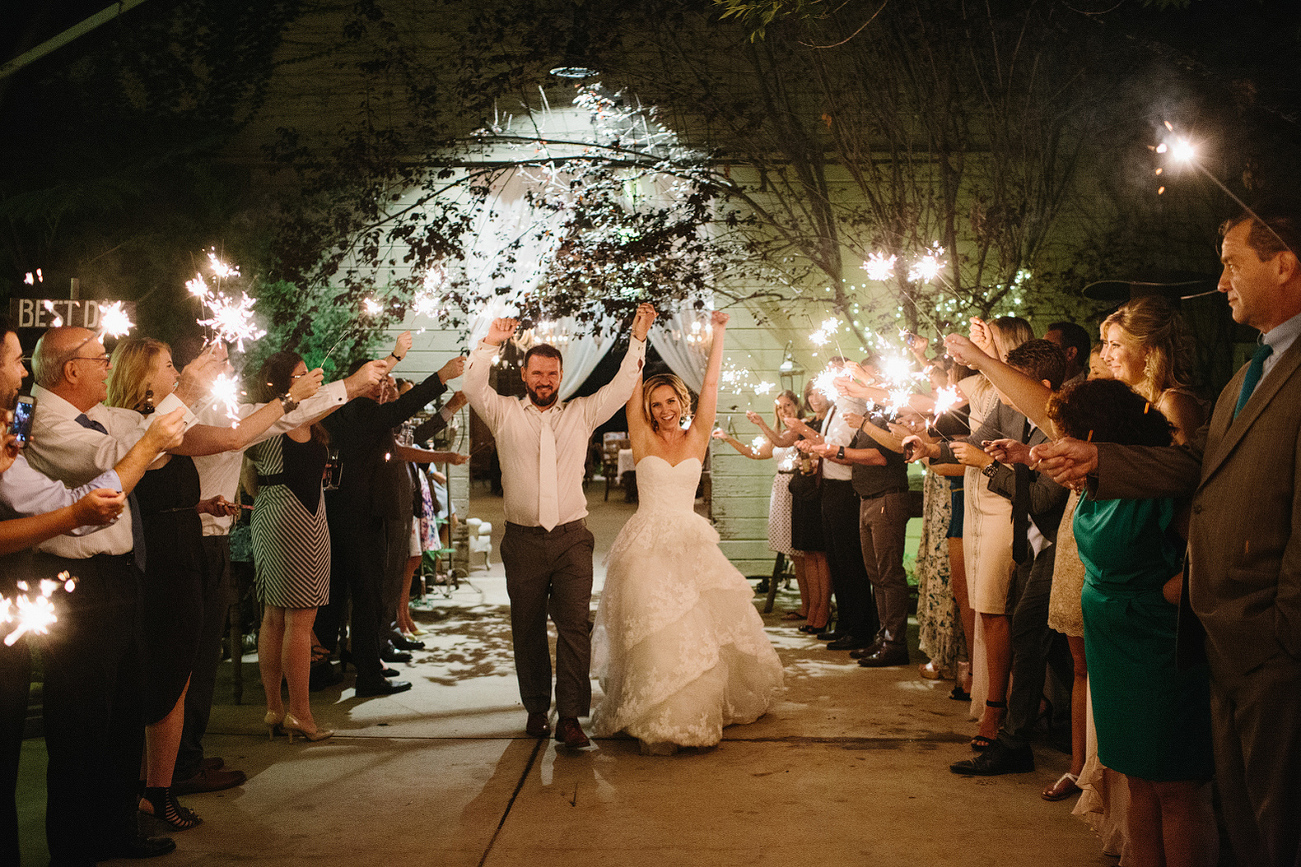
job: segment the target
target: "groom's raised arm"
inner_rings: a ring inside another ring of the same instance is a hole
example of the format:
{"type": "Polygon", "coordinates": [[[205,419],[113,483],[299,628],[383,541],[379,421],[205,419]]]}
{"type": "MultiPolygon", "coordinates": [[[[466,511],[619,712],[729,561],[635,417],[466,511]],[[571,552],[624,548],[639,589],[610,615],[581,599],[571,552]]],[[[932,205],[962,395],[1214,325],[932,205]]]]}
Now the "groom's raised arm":
{"type": "Polygon", "coordinates": [[[487,336],[470,352],[468,364],[464,372],[463,391],[471,406],[485,422],[491,431],[495,433],[509,398],[504,398],[489,386],[488,378],[493,358],[503,342],[513,336],[518,326],[518,321],[514,319],[494,319],[487,336]]]}
{"type": "Polygon", "coordinates": [[[593,429],[608,420],[629,398],[644,365],[646,338],[650,327],[656,317],[655,309],[648,303],[639,304],[632,326],[629,348],[617,373],[613,379],[585,401],[585,413],[589,424],[593,429]]]}

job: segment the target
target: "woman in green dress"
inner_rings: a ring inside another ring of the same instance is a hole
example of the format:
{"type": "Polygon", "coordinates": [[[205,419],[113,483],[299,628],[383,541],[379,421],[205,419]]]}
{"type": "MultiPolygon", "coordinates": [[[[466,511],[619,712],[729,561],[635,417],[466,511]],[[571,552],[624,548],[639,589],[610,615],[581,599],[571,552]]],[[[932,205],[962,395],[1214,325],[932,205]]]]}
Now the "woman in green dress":
{"type": "MultiPolygon", "coordinates": [[[[1128,829],[1135,865],[1215,864],[1216,834],[1208,787],[1212,772],[1208,679],[1206,664],[1181,671],[1176,664],[1175,639],[1184,540],[1176,533],[1176,503],[1169,499],[1099,501],[1083,493],[1075,513],[1074,533],[1086,572],[1082,600],[1085,640],[1100,762],[1126,776],[1130,795],[1128,829]]],[[[1119,380],[1092,380],[1075,385],[1050,402],[1049,413],[1059,432],[1076,438],[1133,445],[1165,446],[1172,442],[1171,424],[1150,403],[1119,380]]]]}

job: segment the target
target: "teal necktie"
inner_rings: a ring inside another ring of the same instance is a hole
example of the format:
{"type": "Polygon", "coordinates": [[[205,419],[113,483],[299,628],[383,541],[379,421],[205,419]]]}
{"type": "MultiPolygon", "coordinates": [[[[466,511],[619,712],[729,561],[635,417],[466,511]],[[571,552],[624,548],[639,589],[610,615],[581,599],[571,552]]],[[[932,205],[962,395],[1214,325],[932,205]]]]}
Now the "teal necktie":
{"type": "Polygon", "coordinates": [[[1238,399],[1235,407],[1234,418],[1240,413],[1258,384],[1262,376],[1264,361],[1273,353],[1273,348],[1268,344],[1262,343],[1255,352],[1248,367],[1238,399]]]}

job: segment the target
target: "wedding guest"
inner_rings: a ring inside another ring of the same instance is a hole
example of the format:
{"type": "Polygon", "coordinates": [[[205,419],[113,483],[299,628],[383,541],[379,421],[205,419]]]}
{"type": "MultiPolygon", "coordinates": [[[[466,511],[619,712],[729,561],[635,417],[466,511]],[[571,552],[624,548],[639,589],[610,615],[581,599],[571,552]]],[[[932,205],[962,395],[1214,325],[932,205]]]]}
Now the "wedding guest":
{"type": "MultiPolygon", "coordinates": [[[[989,491],[982,469],[992,462],[979,445],[986,440],[1021,437],[1025,418],[1002,404],[995,389],[983,375],[977,374],[960,382],[958,387],[968,400],[970,428],[975,432],[963,442],[931,444],[920,443],[914,457],[964,464],[964,546],[971,605],[978,616],[973,664],[980,663],[985,677],[974,679],[973,704],[982,703],[979,730],[971,745],[979,751],[993,742],[1007,708],[1006,697],[1011,659],[1008,595],[1013,569],[1011,501],[989,491]]],[[[986,354],[1005,360],[1008,353],[1033,337],[1029,324],[1018,317],[1001,317],[988,324],[978,318],[971,319],[970,340],[986,354]]]]}
{"type": "MultiPolygon", "coordinates": [[[[1217,838],[1209,782],[1213,774],[1208,670],[1205,663],[1181,669],[1176,660],[1177,603],[1171,601],[1171,585],[1177,588],[1184,545],[1175,530],[1177,506],[1172,498],[1103,500],[1092,494],[1080,498],[1074,519],[1077,544],[1087,570],[1082,601],[1099,762],[1124,774],[1128,782],[1128,838],[1137,864],[1216,864],[1217,838]]],[[[1073,439],[1132,446],[1169,446],[1173,428],[1161,413],[1152,409],[1150,400],[1117,380],[1094,380],[1078,384],[1050,403],[1049,412],[1059,431],[1073,439]]]]}
{"type": "MultiPolygon", "coordinates": [[[[59,630],[46,641],[43,650],[46,747],[48,751],[46,827],[51,859],[57,863],[86,863],[120,856],[147,857],[173,850],[171,838],[140,838],[137,824],[138,790],[143,750],[141,652],[140,560],[144,558],[144,541],[138,517],[127,508],[113,525],[85,537],[62,535],[38,545],[37,567],[49,575],[67,571],[80,577],[80,591],[69,596],[59,630]]],[[[85,484],[115,466],[148,429],[151,419],[133,411],[104,406],[110,363],[99,334],[86,328],[51,328],[39,339],[33,355],[35,411],[31,438],[25,452],[32,468],[74,488],[85,484]]],[[[219,359],[212,357],[184,369],[175,392],[155,404],[160,418],[181,410],[186,423],[194,420],[186,405],[197,404],[219,369],[219,359]]]]}
{"type": "MultiPolygon", "coordinates": [[[[465,359],[457,358],[394,401],[381,403],[375,396],[360,396],[327,418],[324,425],[338,451],[342,472],[338,489],[325,492],[331,543],[331,580],[330,603],[318,612],[317,637],[330,652],[336,648],[347,602],[351,596],[350,656],[357,670],[356,693],[358,697],[386,696],[411,689],[411,681],[386,680],[383,655],[394,661],[410,661],[410,653],[383,648],[380,636],[393,620],[396,604],[385,606],[382,602],[387,533],[385,522],[401,518],[402,506],[389,484],[394,468],[406,472],[400,460],[394,463],[394,429],[444,392],[448,381],[461,375],[465,359]]],[[[389,357],[396,365],[410,348],[410,332],[403,332],[389,357]]],[[[410,514],[406,514],[400,543],[404,561],[408,543],[410,514]]],[[[405,511],[410,512],[409,492],[405,511]]]]}
{"type": "MultiPolygon", "coordinates": [[[[203,619],[195,663],[185,695],[184,724],[173,777],[173,793],[178,796],[223,790],[245,783],[245,772],[227,766],[222,757],[205,757],[202,741],[208,724],[229,611],[235,594],[231,565],[231,531],[235,517],[203,513],[204,583],[202,590],[203,619]]],[[[371,362],[349,378],[322,385],[318,393],[278,420],[253,442],[275,437],[317,418],[372,387],[387,368],[382,361],[371,362]]],[[[200,480],[200,499],[206,501],[218,497],[236,502],[243,456],[240,449],[193,457],[200,480]]],[[[232,409],[209,394],[195,412],[201,424],[228,427],[233,419],[246,417],[262,408],[255,403],[242,403],[232,409]]],[[[199,338],[182,339],[173,349],[173,362],[183,367],[200,354],[206,344],[199,338]]]]}
{"type": "MultiPolygon", "coordinates": [[[[120,520],[130,493],[149,464],[165,449],[180,443],[183,424],[181,409],[155,418],[147,431],[113,468],[74,490],[30,468],[15,434],[5,431],[0,448],[0,595],[14,599],[19,579],[35,584],[34,578],[57,579],[58,573],[37,566],[29,548],[60,536],[82,537],[120,520]]],[[[121,624],[99,620],[107,611],[100,588],[90,585],[88,595],[58,599],[60,623],[44,640],[31,640],[45,654],[47,670],[44,708],[47,714],[47,747],[52,771],[67,766],[62,750],[86,746],[81,742],[68,743],[60,736],[71,725],[83,725],[78,731],[88,735],[98,730],[83,724],[96,714],[96,695],[103,682],[96,676],[72,697],[64,693],[68,685],[63,667],[70,653],[93,651],[94,659],[83,659],[95,676],[113,672],[123,660],[109,650],[107,629],[130,645],[137,637],[121,624]],[[57,718],[56,713],[78,713],[77,721],[57,718]]],[[[28,710],[31,663],[28,635],[8,644],[0,642],[0,862],[17,865],[20,860],[16,792],[19,759],[28,710]]],[[[134,818],[134,802],[124,797],[118,805],[109,804],[112,835],[97,838],[78,835],[102,830],[100,809],[88,810],[85,825],[69,828],[58,822],[48,825],[51,852],[61,859],[79,851],[78,843],[89,843],[100,854],[164,853],[175,846],[168,840],[140,841],[134,828],[117,822],[124,815],[134,818]]],[[[15,326],[6,316],[0,318],[0,421],[12,413],[26,372],[15,326]]],[[[73,770],[104,786],[106,791],[80,794],[93,803],[117,788],[111,776],[94,767],[74,766],[73,770]]]]}
{"type": "Polygon", "coordinates": [[[774,426],[783,430],[780,434],[766,423],[758,413],[747,411],[747,419],[759,427],[763,435],[762,444],[744,443],[720,428],[713,432],[713,437],[727,443],[741,455],[754,460],[775,459],[777,467],[771,487],[767,526],[769,549],[790,558],[794,564],[796,580],[800,598],[799,610],[786,612],[783,620],[806,620],[808,616],[810,602],[803,560],[792,546],[792,495],[790,491],[790,480],[796,460],[793,443],[797,437],[792,431],[785,429],[782,421],[784,417],[802,418],[803,412],[798,406],[798,397],[787,389],[774,400],[774,426]]]}
{"type": "MultiPolygon", "coordinates": [[[[232,516],[237,507],[220,497],[201,502],[198,472],[191,456],[244,448],[298,402],[315,394],[321,383],[321,371],[306,374],[286,390],[285,400],[266,406],[232,426],[195,425],[187,430],[184,442],[152,466],[136,489],[146,550],[153,549],[156,556],[146,558],[144,571],[145,747],[145,786],[139,808],[159,825],[178,832],[200,824],[199,816],[178,802],[171,785],[184,719],[184,700],[198,652],[203,613],[203,590],[207,565],[203,550],[200,512],[232,516]]],[[[147,415],[175,391],[179,379],[168,344],[146,338],[124,338],[114,347],[105,404],[147,415]]],[[[224,351],[214,354],[224,366],[224,351]]],[[[196,363],[205,364],[209,360],[201,355],[196,363]]]]}

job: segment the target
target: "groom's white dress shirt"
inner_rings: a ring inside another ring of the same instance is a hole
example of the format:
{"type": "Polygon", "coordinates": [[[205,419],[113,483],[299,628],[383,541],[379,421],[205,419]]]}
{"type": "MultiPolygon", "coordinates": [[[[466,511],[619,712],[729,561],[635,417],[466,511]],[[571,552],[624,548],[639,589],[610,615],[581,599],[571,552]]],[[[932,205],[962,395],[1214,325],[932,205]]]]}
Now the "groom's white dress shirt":
{"type": "Polygon", "coordinates": [[[646,342],[630,337],[630,347],[614,379],[592,395],[556,403],[540,411],[527,396],[507,398],[496,393],[487,383],[491,362],[499,347],[482,341],[472,352],[464,376],[464,390],[471,406],[483,419],[495,437],[501,466],[505,517],[508,522],[525,526],[539,526],[540,473],[540,439],[544,411],[555,435],[555,491],[557,499],[556,524],[564,524],[584,518],[588,514],[582,484],[588,441],[596,427],[608,420],[627,400],[635,384],[644,359],[646,342]]]}

